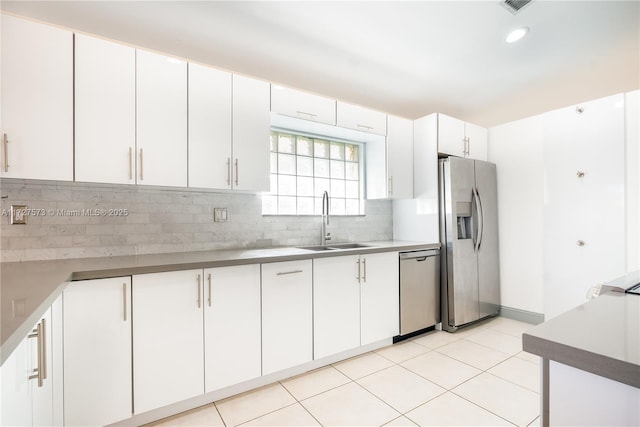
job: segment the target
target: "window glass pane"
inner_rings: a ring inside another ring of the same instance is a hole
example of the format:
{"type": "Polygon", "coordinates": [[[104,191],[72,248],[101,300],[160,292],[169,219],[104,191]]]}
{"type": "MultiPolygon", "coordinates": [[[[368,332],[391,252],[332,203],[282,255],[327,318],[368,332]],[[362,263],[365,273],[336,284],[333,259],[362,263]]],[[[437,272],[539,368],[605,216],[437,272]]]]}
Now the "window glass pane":
{"type": "Polygon", "coordinates": [[[275,153],[271,153],[270,156],[271,157],[270,162],[270,172],[272,173],[276,173],[277,171],[277,164],[278,166],[277,160],[277,156],[279,156],[275,153]]]}
{"type": "Polygon", "coordinates": [[[297,136],[297,153],[298,155],[307,156],[313,156],[313,143],[311,139],[304,137],[297,136]]]}
{"type": "Polygon", "coordinates": [[[270,151],[275,152],[277,151],[277,133],[273,132],[272,132],[270,136],[270,151]]]}
{"type": "Polygon", "coordinates": [[[340,198],[335,199],[335,198],[330,200],[330,213],[333,215],[344,215],[345,213],[345,199],[340,198]]]}
{"type": "Polygon", "coordinates": [[[278,151],[282,153],[288,153],[295,154],[294,136],[285,134],[279,134],[278,143],[278,151]]]}
{"type": "Polygon", "coordinates": [[[314,140],[314,153],[315,157],[328,158],[329,156],[329,144],[327,141],[319,140],[314,140]]]}
{"type": "Polygon", "coordinates": [[[309,157],[303,157],[297,156],[297,174],[304,176],[313,176],[314,168],[313,166],[314,164],[313,158],[309,157]]]}
{"type": "Polygon", "coordinates": [[[314,214],[317,215],[321,215],[322,213],[322,198],[315,198],[315,205],[314,214]]]}
{"type": "Polygon", "coordinates": [[[278,177],[278,195],[291,195],[295,196],[296,192],[296,176],[280,175],[278,177]]]}
{"type": "Polygon", "coordinates": [[[312,197],[314,194],[314,181],[312,177],[300,177],[300,175],[297,179],[297,196],[307,196],[312,197]]]}
{"type": "Polygon", "coordinates": [[[345,181],[343,180],[336,180],[332,179],[331,182],[331,190],[329,193],[332,199],[333,198],[344,198],[345,196],[345,181]]]}
{"type": "Polygon", "coordinates": [[[314,161],[314,173],[316,177],[324,177],[328,178],[330,173],[329,168],[329,160],[321,159],[317,159],[317,157],[314,161]]]}
{"type": "Polygon", "coordinates": [[[346,198],[346,202],[345,211],[346,215],[356,215],[360,214],[359,209],[359,204],[360,206],[359,200],[347,199],[346,198]]]}
{"type": "Polygon", "coordinates": [[[359,197],[359,183],[356,181],[346,181],[345,184],[345,197],[350,198],[358,199],[359,197]]]}
{"type": "Polygon", "coordinates": [[[332,142],[330,146],[330,155],[331,159],[335,159],[344,160],[344,155],[345,153],[344,148],[344,144],[342,143],[332,142]]]}
{"type": "Polygon", "coordinates": [[[271,174],[270,177],[270,193],[276,195],[278,190],[278,175],[276,174],[271,174]]]}
{"type": "Polygon", "coordinates": [[[350,162],[346,163],[346,179],[353,180],[358,180],[359,178],[358,163],[348,163],[350,162]]]}
{"type": "Polygon", "coordinates": [[[287,154],[278,154],[278,173],[283,174],[292,174],[292,175],[296,173],[296,156],[287,154]]]}
{"type": "Polygon", "coordinates": [[[331,178],[335,178],[344,179],[345,177],[345,162],[337,160],[331,160],[331,178]]]}
{"type": "Polygon", "coordinates": [[[345,160],[355,162],[359,161],[358,147],[357,145],[349,144],[345,144],[345,160]]]}
{"type": "Polygon", "coordinates": [[[283,214],[294,215],[296,214],[296,197],[278,196],[278,210],[279,214],[283,214]]]}
{"type": "Polygon", "coordinates": [[[297,197],[297,215],[310,215],[314,213],[314,198],[310,197],[297,197]]]}
{"type": "Polygon", "coordinates": [[[277,208],[277,196],[268,196],[266,195],[262,197],[262,209],[263,215],[274,215],[278,213],[277,208]]]}
{"type": "Polygon", "coordinates": [[[322,197],[324,191],[326,191],[330,193],[330,180],[328,179],[319,178],[315,178],[315,195],[318,197],[322,197]]]}

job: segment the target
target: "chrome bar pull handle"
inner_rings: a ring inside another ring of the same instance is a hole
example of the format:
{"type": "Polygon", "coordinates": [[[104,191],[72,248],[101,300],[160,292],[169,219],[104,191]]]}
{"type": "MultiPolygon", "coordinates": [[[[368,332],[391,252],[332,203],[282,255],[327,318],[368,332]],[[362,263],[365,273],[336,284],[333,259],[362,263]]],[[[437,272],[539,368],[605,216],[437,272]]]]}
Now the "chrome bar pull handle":
{"type": "Polygon", "coordinates": [[[126,322],[127,320],[127,294],[126,283],[123,283],[122,285],[123,299],[123,321],[126,322]]]}
{"type": "Polygon", "coordinates": [[[291,270],[293,271],[278,272],[277,274],[278,276],[282,275],[286,275],[293,274],[301,273],[304,271],[302,270],[291,270]]]}
{"type": "Polygon", "coordinates": [[[208,275],[208,306],[211,307],[211,300],[212,302],[211,293],[211,286],[212,280],[210,272],[208,275]]]}
{"type": "Polygon", "coordinates": [[[45,319],[43,319],[36,325],[36,329],[32,330],[32,333],[28,335],[28,338],[37,338],[37,367],[33,369],[32,374],[28,378],[29,380],[34,379],[38,379],[38,387],[42,387],[44,380],[46,377],[46,363],[45,332],[45,319]]]}
{"type": "Polygon", "coordinates": [[[361,280],[361,263],[359,257],[358,260],[356,262],[358,266],[358,274],[356,279],[357,279],[360,284],[361,280]]]}
{"type": "Polygon", "coordinates": [[[133,164],[132,166],[133,158],[133,151],[132,147],[129,147],[128,160],[129,158],[129,180],[132,180],[133,178],[133,164]]]}
{"type": "Polygon", "coordinates": [[[5,132],[3,135],[3,146],[4,168],[4,172],[8,172],[9,167],[8,160],[8,140],[7,135],[5,132]]]}
{"type": "Polygon", "coordinates": [[[363,258],[362,262],[363,266],[363,282],[366,283],[367,272],[366,265],[366,258],[363,258]]]}
{"type": "Polygon", "coordinates": [[[237,157],[235,160],[235,186],[238,186],[239,180],[239,175],[238,166],[239,162],[237,157]]]}
{"type": "Polygon", "coordinates": [[[393,195],[393,176],[390,176],[388,179],[388,195],[391,196],[393,195]]]}
{"type": "Polygon", "coordinates": [[[201,276],[199,273],[197,276],[197,307],[200,308],[201,308],[201,276]]]}
{"type": "Polygon", "coordinates": [[[227,185],[230,186],[231,184],[231,160],[229,157],[227,160],[227,168],[228,172],[227,177],[227,185]]]}
{"type": "Polygon", "coordinates": [[[141,147],[140,151],[140,155],[139,153],[140,159],[140,178],[141,182],[144,178],[143,177],[143,150],[141,147]]]}

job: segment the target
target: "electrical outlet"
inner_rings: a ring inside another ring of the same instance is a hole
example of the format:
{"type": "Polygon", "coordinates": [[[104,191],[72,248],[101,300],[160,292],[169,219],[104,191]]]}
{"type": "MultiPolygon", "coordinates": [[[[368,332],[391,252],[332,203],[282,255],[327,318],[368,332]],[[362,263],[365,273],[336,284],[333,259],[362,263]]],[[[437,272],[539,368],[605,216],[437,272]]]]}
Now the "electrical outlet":
{"type": "Polygon", "coordinates": [[[27,212],[27,205],[11,205],[11,224],[26,224],[27,218],[26,212],[27,212]]]}
{"type": "Polygon", "coordinates": [[[225,222],[228,220],[227,209],[228,208],[214,208],[214,222],[225,222]]]}

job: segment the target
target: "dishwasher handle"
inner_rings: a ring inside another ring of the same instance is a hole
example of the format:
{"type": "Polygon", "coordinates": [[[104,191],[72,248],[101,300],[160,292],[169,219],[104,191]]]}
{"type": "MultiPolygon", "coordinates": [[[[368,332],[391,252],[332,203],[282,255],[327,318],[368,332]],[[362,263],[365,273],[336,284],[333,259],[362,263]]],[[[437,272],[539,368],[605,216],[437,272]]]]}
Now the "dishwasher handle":
{"type": "Polygon", "coordinates": [[[431,250],[416,251],[408,252],[400,252],[399,256],[400,260],[411,259],[418,259],[418,261],[424,261],[427,257],[431,257],[440,255],[440,249],[435,249],[431,250]]]}

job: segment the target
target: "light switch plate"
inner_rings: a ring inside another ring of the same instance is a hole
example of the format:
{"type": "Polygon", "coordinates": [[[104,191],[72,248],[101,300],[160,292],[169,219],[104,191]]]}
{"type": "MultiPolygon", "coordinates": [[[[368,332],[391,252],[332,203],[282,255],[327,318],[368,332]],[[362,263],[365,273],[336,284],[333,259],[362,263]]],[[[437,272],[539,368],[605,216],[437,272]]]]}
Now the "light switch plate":
{"type": "Polygon", "coordinates": [[[228,220],[227,209],[228,208],[214,208],[214,222],[225,222],[228,220]]]}
{"type": "Polygon", "coordinates": [[[27,218],[26,212],[28,207],[25,205],[11,205],[11,224],[26,224],[27,218]]]}

